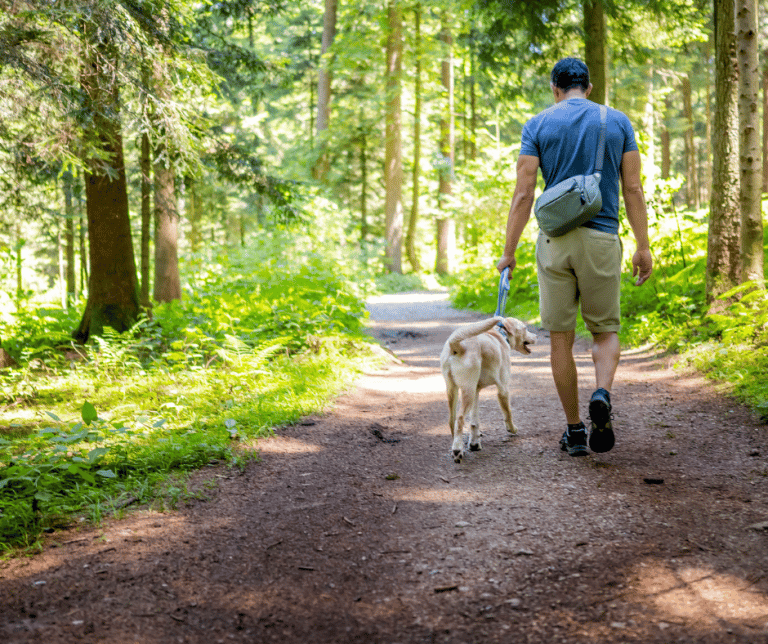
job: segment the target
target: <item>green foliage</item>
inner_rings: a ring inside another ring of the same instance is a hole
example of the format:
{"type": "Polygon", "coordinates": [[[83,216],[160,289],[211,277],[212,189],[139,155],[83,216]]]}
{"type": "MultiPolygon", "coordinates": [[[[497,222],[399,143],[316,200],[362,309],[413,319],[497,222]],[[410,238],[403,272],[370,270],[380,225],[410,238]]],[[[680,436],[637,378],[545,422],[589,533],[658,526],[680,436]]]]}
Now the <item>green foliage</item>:
{"type": "Polygon", "coordinates": [[[729,392],[755,409],[768,423],[768,323],[768,295],[763,284],[748,282],[720,296],[722,300],[728,301],[735,297],[739,298],[730,305],[724,313],[712,313],[707,316],[709,339],[687,350],[683,357],[684,364],[693,365],[709,377],[726,384],[729,392]]]}
{"type": "MultiPolygon", "coordinates": [[[[650,222],[654,271],[651,279],[639,288],[634,285],[631,264],[634,242],[627,231],[622,234],[625,251],[622,285],[622,344],[630,346],[650,345],[666,351],[680,354],[680,362],[694,367],[723,384],[728,391],[754,408],[768,421],[768,312],[768,297],[763,285],[748,282],[723,294],[720,299],[728,303],[720,313],[710,312],[706,297],[705,281],[707,236],[705,221],[700,213],[675,210],[672,200],[681,183],[678,179],[660,183],[650,222]]],[[[492,264],[501,253],[501,248],[492,246],[482,265],[471,265],[453,278],[452,298],[454,305],[491,314],[496,310],[498,274],[492,264]]],[[[530,225],[518,249],[517,266],[511,278],[506,314],[534,324],[538,322],[538,293],[535,262],[535,246],[531,238],[536,225],[530,225]]],[[[576,333],[589,336],[581,321],[576,333]]]]}
{"type": "Polygon", "coordinates": [[[422,276],[415,274],[383,273],[375,278],[376,289],[383,293],[396,293],[417,290],[428,290],[428,286],[422,276]]]}
{"type": "MultiPolygon", "coordinates": [[[[526,320],[531,323],[538,323],[538,300],[539,292],[536,272],[535,243],[530,237],[524,237],[519,245],[516,257],[517,265],[510,277],[510,289],[507,300],[505,315],[526,320]]],[[[490,261],[484,262],[482,266],[471,266],[456,275],[452,280],[451,301],[458,308],[465,308],[493,314],[497,306],[499,274],[495,267],[495,259],[502,254],[499,247],[490,261]]]]}
{"type": "Polygon", "coordinates": [[[0,372],[3,398],[10,403],[0,415],[0,442],[0,548],[31,543],[40,530],[59,524],[75,513],[95,519],[111,511],[122,499],[134,497],[141,503],[175,503],[186,495],[178,481],[168,485],[168,476],[204,466],[212,460],[238,465],[251,456],[250,442],[325,406],[371,358],[362,322],[367,314],[348,269],[330,259],[264,238],[260,245],[222,258],[194,274],[184,300],[156,306],[151,317],[140,320],[129,332],[118,334],[109,330],[86,347],[64,353],[57,333],[71,319],[64,312],[47,309],[44,321],[24,312],[4,323],[3,332],[10,345],[19,347],[20,369],[0,372]],[[36,325],[56,342],[39,343],[34,351],[24,348],[24,333],[36,325]],[[77,419],[71,418],[72,402],[85,399],[77,419]]]}

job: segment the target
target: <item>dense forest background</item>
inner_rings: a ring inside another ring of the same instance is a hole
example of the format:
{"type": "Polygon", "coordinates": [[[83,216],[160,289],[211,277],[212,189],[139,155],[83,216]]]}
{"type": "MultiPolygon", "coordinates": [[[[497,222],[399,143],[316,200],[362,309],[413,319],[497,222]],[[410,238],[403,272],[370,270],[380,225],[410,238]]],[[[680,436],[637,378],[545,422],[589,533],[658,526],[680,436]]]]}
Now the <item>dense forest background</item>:
{"type": "MultiPolygon", "coordinates": [[[[768,414],[768,308],[764,288],[765,242],[763,194],[767,193],[768,17],[756,0],[605,0],[522,2],[503,0],[368,1],[294,0],[91,0],[87,2],[0,0],[0,345],[4,473],[0,485],[10,499],[0,522],[14,540],[35,532],[43,505],[58,508],[75,483],[126,495],[139,460],[152,473],[199,465],[215,453],[236,460],[230,440],[259,434],[325,403],[361,363],[365,295],[377,290],[449,285],[456,304],[493,311],[498,276],[493,267],[501,252],[521,129],[526,120],[552,103],[548,72],[564,56],[581,56],[591,68],[594,99],[628,114],[640,144],[656,274],[644,289],[624,288],[625,344],[648,343],[683,354],[686,361],[731,384],[733,393],[768,414]]],[[[510,313],[536,323],[537,295],[531,223],[514,278],[510,313]]]]}

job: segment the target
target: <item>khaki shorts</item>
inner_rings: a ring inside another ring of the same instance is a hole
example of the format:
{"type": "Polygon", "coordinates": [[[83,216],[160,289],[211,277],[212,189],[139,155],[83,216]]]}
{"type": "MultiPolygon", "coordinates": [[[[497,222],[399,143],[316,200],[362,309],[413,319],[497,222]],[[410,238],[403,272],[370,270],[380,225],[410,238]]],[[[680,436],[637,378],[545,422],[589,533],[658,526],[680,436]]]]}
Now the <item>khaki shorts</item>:
{"type": "Polygon", "coordinates": [[[580,227],[558,238],[549,238],[543,233],[539,234],[536,247],[540,301],[540,311],[543,328],[557,333],[575,330],[579,301],[583,319],[591,333],[616,332],[620,331],[620,286],[622,249],[619,235],[580,227]]]}

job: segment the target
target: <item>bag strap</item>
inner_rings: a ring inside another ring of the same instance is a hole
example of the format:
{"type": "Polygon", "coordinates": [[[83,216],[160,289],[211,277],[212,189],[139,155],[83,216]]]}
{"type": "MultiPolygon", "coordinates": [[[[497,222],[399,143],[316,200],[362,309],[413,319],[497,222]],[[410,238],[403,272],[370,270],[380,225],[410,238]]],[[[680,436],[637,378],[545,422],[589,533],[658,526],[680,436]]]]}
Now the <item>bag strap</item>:
{"type": "Polygon", "coordinates": [[[602,175],[602,170],[605,153],[605,145],[607,121],[607,107],[604,105],[600,105],[600,110],[601,126],[599,140],[596,154],[595,173],[602,175]]]}

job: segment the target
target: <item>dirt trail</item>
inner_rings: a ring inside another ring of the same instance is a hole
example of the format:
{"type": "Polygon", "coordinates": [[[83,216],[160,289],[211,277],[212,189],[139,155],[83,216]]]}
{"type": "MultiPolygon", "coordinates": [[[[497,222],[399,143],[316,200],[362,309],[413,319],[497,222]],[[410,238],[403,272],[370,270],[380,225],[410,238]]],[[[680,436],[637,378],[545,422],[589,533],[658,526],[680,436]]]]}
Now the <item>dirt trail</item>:
{"type": "MultiPolygon", "coordinates": [[[[240,475],[216,469],[196,477],[208,497],[174,513],[139,512],[97,528],[53,534],[44,554],[0,564],[0,642],[214,643],[218,642],[383,643],[723,642],[768,643],[768,431],[752,415],[719,396],[699,378],[680,375],[646,352],[625,353],[613,394],[618,445],[610,453],[573,460],[557,448],[563,422],[549,373],[547,340],[543,333],[531,356],[513,357],[512,406],[520,435],[507,437],[493,390],[482,394],[483,452],[468,453],[460,466],[451,461],[444,390],[437,359],[443,342],[455,325],[479,317],[450,310],[441,294],[410,294],[371,301],[371,331],[403,360],[364,377],[328,414],[311,418],[260,443],[262,459],[240,475]]],[[[593,383],[589,352],[577,355],[584,396],[593,383]]]]}

